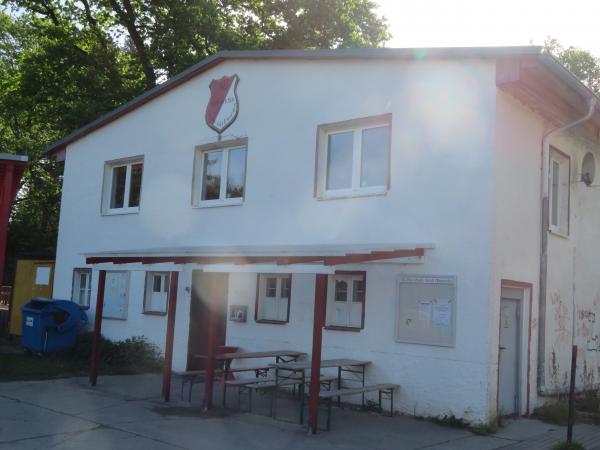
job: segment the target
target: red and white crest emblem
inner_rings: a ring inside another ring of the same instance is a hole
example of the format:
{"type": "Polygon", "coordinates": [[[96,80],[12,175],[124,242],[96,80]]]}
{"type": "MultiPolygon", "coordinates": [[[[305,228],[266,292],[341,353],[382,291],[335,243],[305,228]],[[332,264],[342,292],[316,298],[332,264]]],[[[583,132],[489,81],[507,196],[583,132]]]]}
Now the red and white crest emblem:
{"type": "Polygon", "coordinates": [[[210,99],[208,103],[205,116],[207,125],[220,134],[234,122],[237,116],[239,109],[239,105],[237,95],[237,86],[239,82],[239,78],[236,74],[231,76],[225,76],[217,80],[212,80],[209,86],[211,93],[210,99]]]}

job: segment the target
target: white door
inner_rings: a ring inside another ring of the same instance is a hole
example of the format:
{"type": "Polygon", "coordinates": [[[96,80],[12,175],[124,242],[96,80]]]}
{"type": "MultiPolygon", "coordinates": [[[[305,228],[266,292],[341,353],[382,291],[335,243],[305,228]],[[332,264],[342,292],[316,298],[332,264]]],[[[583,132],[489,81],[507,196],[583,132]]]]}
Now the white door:
{"type": "Polygon", "coordinates": [[[519,410],[519,371],[520,349],[520,299],[522,295],[522,291],[510,288],[504,288],[502,292],[500,316],[499,370],[499,415],[505,415],[518,414],[519,410]]]}
{"type": "Polygon", "coordinates": [[[107,271],[106,273],[103,318],[122,319],[127,319],[129,272],[113,271],[107,271]]]}

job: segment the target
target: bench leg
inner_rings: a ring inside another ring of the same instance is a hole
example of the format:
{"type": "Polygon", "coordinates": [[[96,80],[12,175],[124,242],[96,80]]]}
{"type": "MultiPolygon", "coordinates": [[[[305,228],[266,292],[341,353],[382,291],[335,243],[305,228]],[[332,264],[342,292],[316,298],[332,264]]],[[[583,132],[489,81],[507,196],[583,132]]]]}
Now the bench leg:
{"type": "Polygon", "coordinates": [[[181,391],[180,400],[183,401],[184,395],[184,380],[182,377],[181,384],[181,391]]]}
{"type": "Polygon", "coordinates": [[[333,399],[329,398],[327,403],[328,413],[327,418],[326,431],[330,431],[331,427],[331,423],[332,405],[332,400],[333,399]]]}
{"type": "Polygon", "coordinates": [[[379,412],[382,413],[382,392],[383,391],[379,390],[378,395],[378,402],[379,412]]]}
{"type": "Polygon", "coordinates": [[[226,390],[227,388],[226,379],[223,384],[222,402],[222,406],[225,410],[226,406],[226,390]]]}
{"type": "Polygon", "coordinates": [[[248,389],[248,412],[251,413],[252,411],[252,397],[253,389],[248,389]]]}
{"type": "Polygon", "coordinates": [[[300,412],[299,423],[303,425],[304,409],[304,383],[302,383],[301,385],[300,383],[298,390],[299,390],[300,400],[300,412]]]}
{"type": "Polygon", "coordinates": [[[193,380],[191,378],[189,381],[190,386],[189,389],[188,402],[192,403],[191,402],[192,398],[193,380]]]}
{"type": "Polygon", "coordinates": [[[393,407],[394,391],[392,388],[390,391],[390,417],[393,417],[393,407]]]}

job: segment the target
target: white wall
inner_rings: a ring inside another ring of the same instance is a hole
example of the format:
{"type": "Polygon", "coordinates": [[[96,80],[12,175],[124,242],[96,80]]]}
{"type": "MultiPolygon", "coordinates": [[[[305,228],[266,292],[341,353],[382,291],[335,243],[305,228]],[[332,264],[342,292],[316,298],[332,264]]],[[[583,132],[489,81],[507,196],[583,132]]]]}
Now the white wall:
{"type": "MultiPolygon", "coordinates": [[[[581,129],[557,136],[550,144],[571,156],[570,236],[564,237],[549,233],[544,367],[542,385],[538,386],[539,285],[541,157],[541,143],[543,134],[551,129],[541,117],[499,90],[497,100],[497,117],[494,208],[493,271],[490,295],[492,302],[490,321],[489,407],[495,412],[497,382],[500,297],[501,279],[508,279],[533,284],[532,314],[530,319],[528,297],[523,310],[522,331],[521,412],[525,413],[526,397],[526,369],[528,351],[530,362],[530,393],[531,411],[545,399],[538,397],[538,387],[547,393],[566,389],[571,356],[573,299],[576,311],[590,311],[600,318],[600,212],[597,206],[600,200],[600,190],[586,187],[580,182],[581,164],[585,152],[594,151],[598,162],[598,145],[587,141],[581,129]],[[530,348],[527,339],[527,325],[531,318],[531,332],[530,348]]],[[[592,382],[597,383],[600,365],[599,351],[588,351],[588,341],[600,332],[600,328],[577,312],[576,317],[576,343],[580,346],[577,385],[581,387],[592,382]]]]}
{"type": "MultiPolygon", "coordinates": [[[[230,61],[221,64],[163,96],[67,147],[55,280],[55,294],[69,298],[72,269],[85,263],[81,253],[176,246],[272,244],[319,244],[393,242],[433,242],[436,246],[423,266],[369,266],[365,330],[360,333],[324,331],[325,356],[362,357],[375,362],[368,375],[373,379],[395,381],[402,385],[399,407],[404,411],[424,415],[451,413],[475,421],[487,419],[489,324],[487,320],[491,277],[492,195],[495,101],[495,65],[489,60],[436,60],[416,62],[396,61],[230,61]],[[383,196],[323,201],[313,198],[316,129],[319,124],[392,112],[391,189],[383,196]],[[226,133],[237,137],[248,136],[246,197],[243,206],[197,209],[190,207],[194,145],[216,141],[216,135],[203,123],[211,79],[238,73],[239,118],[226,133]],[[448,348],[394,342],[393,314],[397,279],[401,273],[416,273],[458,276],[457,347],[448,348]],[[145,156],[140,214],[102,217],[99,210],[104,161],[141,154],[145,156]]],[[[315,277],[299,276],[294,279],[291,322],[288,326],[230,325],[228,339],[233,344],[243,342],[246,350],[289,346],[309,350],[315,277]]],[[[162,346],[166,319],[140,315],[142,279],[134,274],[128,322],[105,323],[103,330],[111,339],[137,333],[145,334],[162,346]]],[[[175,368],[184,367],[190,297],[181,282],[176,334],[175,368]]],[[[253,275],[233,275],[230,301],[254,303],[253,275]]]]}

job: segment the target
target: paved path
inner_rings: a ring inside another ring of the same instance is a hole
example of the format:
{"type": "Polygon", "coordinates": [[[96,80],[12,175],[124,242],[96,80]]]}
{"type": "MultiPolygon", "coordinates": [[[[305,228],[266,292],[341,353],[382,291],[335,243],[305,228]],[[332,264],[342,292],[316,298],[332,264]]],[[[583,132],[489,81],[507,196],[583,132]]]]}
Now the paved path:
{"type": "MultiPolygon", "coordinates": [[[[134,450],[173,449],[275,449],[298,450],[325,449],[420,449],[437,450],[548,449],[564,437],[564,429],[531,420],[518,420],[509,424],[493,436],[477,436],[465,430],[445,427],[403,416],[391,418],[369,413],[334,409],[333,431],[329,433],[323,432],[315,436],[308,436],[305,429],[296,424],[272,419],[260,415],[218,411],[209,415],[202,415],[198,407],[176,402],[164,404],[159,397],[161,382],[158,375],[100,377],[97,388],[91,388],[84,377],[49,381],[0,383],[0,450],[66,449],[79,450],[130,449],[134,450]]],[[[575,431],[576,438],[590,449],[600,449],[600,427],[579,424],[575,431]]],[[[173,395],[177,397],[177,385],[173,395]]]]}

